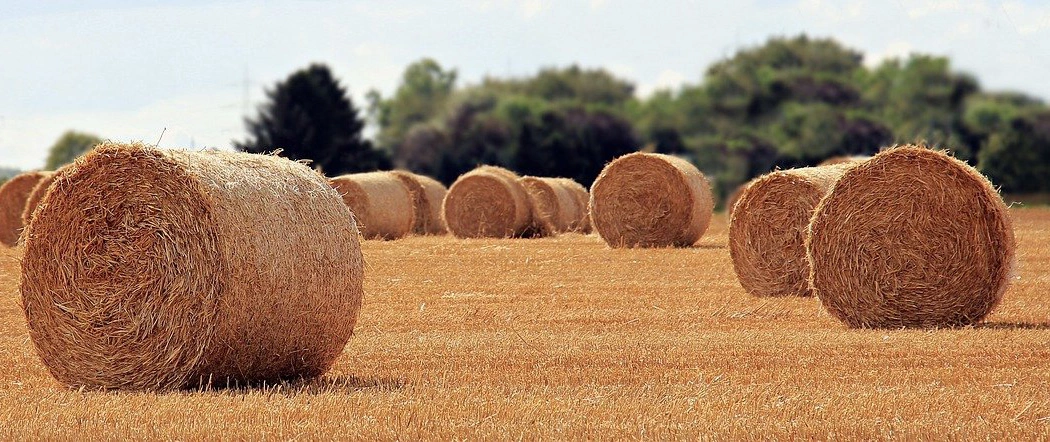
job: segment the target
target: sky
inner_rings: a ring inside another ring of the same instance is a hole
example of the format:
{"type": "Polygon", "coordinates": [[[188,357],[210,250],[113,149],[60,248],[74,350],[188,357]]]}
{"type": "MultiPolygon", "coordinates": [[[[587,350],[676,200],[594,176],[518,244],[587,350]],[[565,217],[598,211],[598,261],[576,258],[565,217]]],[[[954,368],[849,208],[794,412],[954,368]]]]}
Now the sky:
{"type": "Polygon", "coordinates": [[[264,1],[54,0],[43,2],[0,1],[0,166],[30,169],[42,167],[48,147],[67,129],[90,132],[115,141],[138,140],[167,147],[227,149],[246,134],[243,121],[264,99],[264,90],[310,62],[326,62],[349,90],[357,107],[365,108],[364,95],[373,88],[388,96],[397,86],[401,71],[410,63],[426,56],[459,71],[459,84],[476,83],[486,76],[524,76],[550,66],[603,67],[634,82],[641,98],[658,89],[700,83],[705,67],[744,48],[760,45],[772,36],[830,37],[865,54],[865,64],[874,65],[887,58],[919,53],[949,56],[955,69],[975,74],[986,90],[1016,90],[1050,100],[1050,2],[963,0],[748,0],[732,1],[522,0],[368,1],[280,0],[264,1]]]}

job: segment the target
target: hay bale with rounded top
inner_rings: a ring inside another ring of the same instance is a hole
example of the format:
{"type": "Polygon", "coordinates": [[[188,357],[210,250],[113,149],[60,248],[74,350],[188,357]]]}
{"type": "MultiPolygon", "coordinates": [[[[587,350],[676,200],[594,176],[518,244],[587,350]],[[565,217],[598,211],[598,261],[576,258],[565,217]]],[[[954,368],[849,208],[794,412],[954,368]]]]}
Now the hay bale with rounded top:
{"type": "Polygon", "coordinates": [[[815,294],[830,313],[851,327],[880,328],[965,326],[979,322],[997,305],[1007,287],[1015,252],[1015,240],[1006,205],[990,182],[970,166],[942,152],[914,146],[907,146],[885,151],[847,171],[818,206],[810,223],[807,253],[811,269],[810,282],[815,294]]]}
{"type": "Polygon", "coordinates": [[[493,237],[498,238],[516,237],[525,234],[531,225],[532,216],[531,205],[527,192],[516,174],[503,168],[492,166],[481,166],[459,177],[449,189],[443,204],[443,217],[450,232],[458,237],[467,238],[493,237]]]}
{"type": "Polygon", "coordinates": [[[554,178],[558,181],[571,193],[576,201],[577,213],[577,219],[570,224],[569,230],[586,234],[591,232],[591,224],[589,212],[589,202],[590,196],[588,190],[581,184],[570,178],[554,178]]]}
{"type": "Polygon", "coordinates": [[[21,216],[22,218],[23,225],[28,225],[32,218],[33,213],[46,193],[51,184],[57,177],[59,173],[46,173],[48,174],[36,184],[30,194],[26,202],[25,207],[21,216]]]}
{"type": "Polygon", "coordinates": [[[734,270],[743,288],[752,296],[812,296],[809,284],[809,269],[804,241],[809,222],[818,204],[844,172],[853,166],[850,162],[837,165],[804,168],[772,172],[750,182],[740,196],[732,213],[729,226],[729,248],[734,270]]]}
{"type": "Polygon", "coordinates": [[[591,219],[595,230],[611,247],[642,247],[691,246],[701,237],[709,225],[713,210],[713,199],[708,181],[700,171],[687,161],[669,155],[645,153],[633,153],[618,158],[607,165],[592,186],[590,205],[591,219]]]}
{"type": "Polygon", "coordinates": [[[839,156],[831,157],[825,160],[818,164],[818,166],[825,166],[843,164],[851,164],[860,163],[872,158],[871,156],[857,155],[852,156],[839,156]]]}
{"type": "Polygon", "coordinates": [[[441,208],[447,189],[443,184],[430,177],[401,170],[396,170],[389,172],[402,181],[410,193],[415,207],[415,222],[413,228],[413,233],[424,235],[440,235],[448,232],[441,215],[441,208]]]}
{"type": "Polygon", "coordinates": [[[342,195],[344,201],[354,215],[363,237],[367,239],[384,239],[389,240],[401,238],[409,234],[415,225],[416,214],[411,191],[398,177],[387,172],[369,172],[338,176],[329,180],[330,184],[342,195]]]}
{"type": "Polygon", "coordinates": [[[579,211],[577,198],[566,186],[564,182],[554,178],[530,177],[522,177],[520,181],[526,190],[531,203],[533,226],[539,236],[548,236],[569,231],[579,218],[579,211]]]}
{"type": "Polygon", "coordinates": [[[41,360],[55,378],[67,385],[119,389],[159,390],[209,385],[221,386],[317,377],[326,371],[343,350],[354,328],[362,297],[363,264],[357,230],[347,207],[323,177],[299,163],[271,156],[226,152],[193,152],[158,149],[140,144],[103,143],[60,173],[38,209],[25,235],[21,285],[22,301],[30,337],[41,360]]]}
{"type": "Polygon", "coordinates": [[[9,246],[15,246],[24,227],[22,215],[25,210],[26,204],[37,184],[52,172],[34,171],[20,174],[12,178],[0,186],[0,243],[9,246]]]}

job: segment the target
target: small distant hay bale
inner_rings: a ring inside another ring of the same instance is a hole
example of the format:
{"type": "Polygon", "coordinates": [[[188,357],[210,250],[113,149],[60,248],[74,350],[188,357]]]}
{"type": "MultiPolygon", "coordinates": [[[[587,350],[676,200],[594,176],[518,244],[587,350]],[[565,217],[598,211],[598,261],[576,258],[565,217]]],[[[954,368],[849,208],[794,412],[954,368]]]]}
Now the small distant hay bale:
{"type": "Polygon", "coordinates": [[[831,157],[825,160],[818,164],[818,166],[825,166],[842,164],[853,163],[861,163],[873,157],[860,155],[856,155],[854,156],[841,156],[831,157]]]}
{"type": "Polygon", "coordinates": [[[880,328],[965,326],[979,322],[997,305],[1007,287],[1015,252],[1015,240],[1006,205],[990,182],[970,166],[942,152],[914,146],[905,146],[885,151],[846,172],[816,209],[810,225],[807,252],[811,269],[810,282],[815,294],[830,313],[851,327],[880,328]]]}
{"type": "Polygon", "coordinates": [[[606,166],[592,186],[590,205],[591,219],[595,230],[611,247],[645,247],[692,246],[708,228],[713,213],[713,199],[708,181],[698,169],[686,161],[669,155],[645,153],[633,153],[618,158],[606,166]]]}
{"type": "Polygon", "coordinates": [[[440,235],[448,232],[441,215],[441,208],[447,189],[442,183],[430,177],[401,170],[397,170],[389,172],[402,181],[402,182],[410,192],[415,208],[415,222],[413,228],[413,233],[421,235],[440,235]]]}
{"type": "Polygon", "coordinates": [[[586,187],[572,179],[568,178],[553,178],[562,184],[565,188],[571,192],[575,199],[577,204],[577,219],[570,224],[570,231],[582,233],[586,234],[591,232],[591,224],[589,212],[589,202],[590,196],[586,187]]]}
{"type": "Polygon", "coordinates": [[[32,216],[51,184],[57,177],[59,173],[47,173],[45,177],[40,180],[34,187],[29,196],[26,202],[24,210],[22,214],[22,224],[27,226],[32,219],[32,216]]]}
{"type": "Polygon", "coordinates": [[[498,238],[516,237],[525,234],[531,225],[532,216],[531,205],[527,192],[516,174],[503,168],[492,166],[482,166],[459,177],[449,189],[443,204],[443,216],[449,231],[457,237],[468,238],[479,238],[483,237],[498,238]]]}
{"type": "Polygon", "coordinates": [[[161,390],[212,385],[221,386],[309,378],[322,375],[342,352],[354,328],[362,298],[363,262],[356,228],[349,210],[323,177],[301,164],[272,156],[225,152],[193,152],[159,149],[139,144],[104,143],[62,171],[49,189],[26,232],[21,282],[22,301],[31,339],[41,360],[55,378],[66,385],[99,388],[161,390]]]}
{"type": "Polygon", "coordinates": [[[22,214],[25,210],[27,202],[37,184],[51,174],[52,172],[34,171],[20,174],[12,178],[0,186],[0,243],[10,247],[15,246],[24,227],[22,214]]]}
{"type": "Polygon", "coordinates": [[[735,273],[744,289],[753,296],[812,296],[809,284],[809,269],[804,242],[809,222],[817,205],[852,163],[843,163],[838,165],[804,168],[772,172],[750,182],[737,200],[729,225],[729,248],[735,273]]]}
{"type": "Polygon", "coordinates": [[[532,211],[533,227],[539,236],[548,236],[570,231],[574,224],[578,223],[580,211],[577,198],[573,191],[566,187],[566,183],[556,178],[533,177],[529,176],[519,179],[529,195],[532,211]]]}
{"type": "Polygon", "coordinates": [[[367,239],[384,239],[389,240],[401,238],[409,234],[415,225],[416,211],[410,189],[396,176],[387,172],[369,172],[344,175],[330,179],[330,183],[343,197],[344,201],[354,215],[363,237],[367,239]]]}

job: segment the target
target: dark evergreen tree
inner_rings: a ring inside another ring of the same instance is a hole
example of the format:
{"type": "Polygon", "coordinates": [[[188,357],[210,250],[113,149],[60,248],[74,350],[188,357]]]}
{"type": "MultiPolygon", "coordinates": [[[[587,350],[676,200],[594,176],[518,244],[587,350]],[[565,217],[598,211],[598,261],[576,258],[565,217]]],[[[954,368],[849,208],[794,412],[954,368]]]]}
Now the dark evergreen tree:
{"type": "Polygon", "coordinates": [[[334,77],[326,65],[314,64],[296,72],[267,92],[268,102],[260,106],[258,116],[254,119],[245,119],[250,136],[247,141],[233,143],[237,150],[254,153],[263,153],[281,149],[280,155],[295,160],[307,159],[329,176],[391,168],[390,161],[384,153],[374,148],[371,142],[361,136],[364,123],[345,90],[334,77]]]}

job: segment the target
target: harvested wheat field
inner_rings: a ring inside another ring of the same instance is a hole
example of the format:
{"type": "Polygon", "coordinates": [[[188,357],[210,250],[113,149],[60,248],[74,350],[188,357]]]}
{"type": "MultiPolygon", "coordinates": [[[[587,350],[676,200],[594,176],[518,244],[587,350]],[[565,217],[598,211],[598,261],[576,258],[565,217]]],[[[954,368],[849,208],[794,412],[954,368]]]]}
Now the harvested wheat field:
{"type": "Polygon", "coordinates": [[[158,394],[69,390],[54,381],[34,353],[17,296],[19,250],[0,249],[0,439],[48,438],[245,439],[467,439],[570,438],[693,439],[701,434],[737,438],[904,439],[1049,438],[1050,431],[1050,209],[1010,209],[1017,240],[1017,273],[998,308],[980,326],[941,330],[852,330],[823,311],[815,298],[759,298],[748,296],[736,280],[728,254],[725,216],[713,216],[711,228],[693,247],[674,249],[611,249],[597,237],[572,234],[542,239],[458,239],[451,237],[411,237],[398,242],[365,241],[365,299],[355,334],[331,371],[316,381],[247,388],[158,394]]]}

